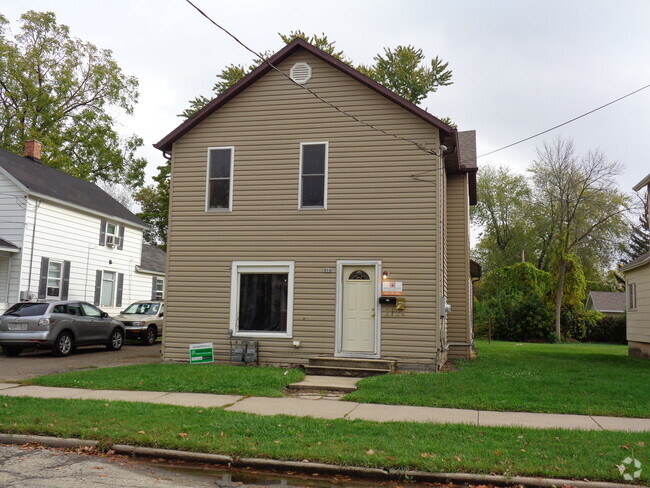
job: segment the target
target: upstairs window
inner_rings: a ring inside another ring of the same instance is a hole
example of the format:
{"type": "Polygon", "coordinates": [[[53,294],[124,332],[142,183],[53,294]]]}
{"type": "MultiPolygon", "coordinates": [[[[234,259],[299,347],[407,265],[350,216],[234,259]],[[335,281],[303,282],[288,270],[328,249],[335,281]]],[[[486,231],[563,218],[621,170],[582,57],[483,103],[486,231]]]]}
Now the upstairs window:
{"type": "Polygon", "coordinates": [[[224,147],[222,148],[209,148],[208,153],[207,197],[206,210],[232,210],[232,179],[234,147],[224,147]]]}
{"type": "Polygon", "coordinates": [[[47,279],[47,289],[46,287],[47,298],[59,298],[60,296],[62,273],[62,263],[54,261],[49,261],[49,265],[47,279]]]}
{"type": "Polygon", "coordinates": [[[299,208],[304,209],[325,209],[327,201],[327,173],[328,143],[301,143],[300,168],[300,197],[299,208]]]}

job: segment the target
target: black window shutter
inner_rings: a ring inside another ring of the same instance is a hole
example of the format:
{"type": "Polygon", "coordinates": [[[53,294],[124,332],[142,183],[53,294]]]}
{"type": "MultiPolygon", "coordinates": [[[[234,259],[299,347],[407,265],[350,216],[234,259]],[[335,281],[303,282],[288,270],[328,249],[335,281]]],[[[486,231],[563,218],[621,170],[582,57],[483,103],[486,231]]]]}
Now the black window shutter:
{"type": "Polygon", "coordinates": [[[123,248],[124,241],[125,227],[123,226],[119,226],[119,241],[118,250],[122,250],[123,248]]]}
{"type": "Polygon", "coordinates": [[[41,260],[40,277],[39,281],[38,296],[39,299],[43,299],[46,298],[47,285],[47,281],[49,265],[49,258],[45,257],[42,257],[41,260]]]}
{"type": "Polygon", "coordinates": [[[122,305],[123,286],[124,282],[124,274],[122,273],[118,273],[117,278],[117,286],[116,303],[116,307],[121,307],[122,305]]]}
{"type": "Polygon", "coordinates": [[[101,220],[100,227],[99,243],[100,247],[105,245],[106,233],[107,222],[105,220],[101,220]]]}
{"type": "Polygon", "coordinates": [[[156,300],[157,277],[153,275],[152,280],[152,289],[151,300],[156,300]]]}
{"type": "Polygon", "coordinates": [[[69,261],[64,261],[63,264],[62,274],[61,293],[61,300],[68,300],[69,286],[70,274],[71,262],[69,261]]]}
{"type": "Polygon", "coordinates": [[[95,291],[94,296],[94,302],[93,302],[95,306],[99,306],[100,302],[101,291],[102,279],[102,270],[97,270],[96,273],[95,291]]]}

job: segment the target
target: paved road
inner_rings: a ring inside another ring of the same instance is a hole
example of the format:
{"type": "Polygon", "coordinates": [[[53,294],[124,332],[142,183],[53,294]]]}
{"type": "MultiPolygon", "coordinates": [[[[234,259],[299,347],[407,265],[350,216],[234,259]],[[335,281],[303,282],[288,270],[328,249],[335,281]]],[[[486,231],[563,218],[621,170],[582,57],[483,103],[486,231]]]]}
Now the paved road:
{"type": "Polygon", "coordinates": [[[0,381],[9,382],[17,382],[37,376],[76,370],[159,362],[161,358],[161,343],[150,346],[145,346],[138,344],[125,344],[121,350],[116,352],[109,351],[103,346],[92,346],[80,347],[73,355],[63,358],[58,358],[53,356],[50,351],[24,351],[20,356],[13,358],[0,356],[0,381]]]}
{"type": "Polygon", "coordinates": [[[227,488],[239,486],[233,483],[217,482],[213,479],[185,475],[146,464],[139,464],[125,457],[103,457],[71,453],[58,450],[0,445],[0,486],[7,488],[100,488],[112,487],[135,488],[211,487],[227,488]]]}

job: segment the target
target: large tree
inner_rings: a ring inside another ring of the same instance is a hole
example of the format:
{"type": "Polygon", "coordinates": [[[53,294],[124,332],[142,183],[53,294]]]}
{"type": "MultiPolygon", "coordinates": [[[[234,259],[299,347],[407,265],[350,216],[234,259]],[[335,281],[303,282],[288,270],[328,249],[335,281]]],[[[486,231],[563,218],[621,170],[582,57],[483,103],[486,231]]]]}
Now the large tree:
{"type": "Polygon", "coordinates": [[[168,227],[169,194],[171,166],[171,160],[167,160],[164,164],[158,167],[158,174],[153,178],[155,183],[143,187],[135,193],[134,198],[140,205],[141,210],[137,215],[150,226],[149,230],[144,232],[144,237],[145,241],[153,245],[157,245],[166,250],[168,227]]]}
{"type": "Polygon", "coordinates": [[[10,32],[8,20],[0,14],[0,147],[21,154],[23,141],[36,138],[43,143],[43,163],[89,181],[121,182],[130,185],[142,183],[146,161],[136,156],[136,150],[143,144],[141,139],[135,136],[123,138],[115,131],[115,117],[119,112],[131,114],[138,97],[138,83],[136,79],[123,73],[110,52],[71,36],[68,26],[58,24],[54,13],[29,11],[21,16],[19,31],[14,35],[10,32]]]}
{"type": "Polygon", "coordinates": [[[569,139],[557,138],[549,143],[545,142],[537,152],[537,157],[530,168],[534,189],[534,208],[538,209],[540,218],[545,218],[544,237],[551,257],[551,271],[553,278],[553,291],[555,306],[555,325],[557,338],[561,340],[561,313],[568,271],[584,268],[584,260],[599,261],[601,266],[613,260],[622,236],[626,234],[627,225],[625,214],[629,207],[629,198],[619,190],[614,178],[623,170],[619,163],[608,161],[605,155],[597,150],[589,151],[582,156],[577,155],[573,142],[569,139]]]}
{"type": "MultiPolygon", "coordinates": [[[[422,49],[410,46],[398,46],[394,49],[384,48],[384,52],[375,56],[373,64],[369,66],[361,65],[355,66],[359,71],[410,101],[419,105],[430,93],[434,92],[440,87],[452,84],[452,70],[448,69],[448,64],[437,57],[427,62],[422,49]]],[[[263,60],[255,59],[249,64],[231,64],[222,69],[217,76],[218,80],[213,87],[213,96],[218,96],[233,85],[260,64],[263,60]]],[[[297,38],[306,40],[320,49],[348,64],[354,65],[335,45],[335,41],[330,41],[326,34],[307,35],[302,30],[295,30],[286,35],[279,33],[282,41],[288,44],[297,38]]],[[[189,101],[190,106],[178,116],[188,118],[210,102],[211,97],[200,95],[189,101]]],[[[259,53],[266,60],[272,53],[259,53]]],[[[449,123],[449,119],[442,119],[449,123]]]]}
{"type": "Polygon", "coordinates": [[[646,191],[639,196],[640,204],[637,211],[638,219],[636,223],[632,225],[631,233],[629,238],[629,242],[622,248],[622,258],[621,262],[625,264],[648,252],[650,248],[650,232],[648,224],[648,215],[647,211],[648,205],[648,192],[646,191]]]}
{"type": "Polygon", "coordinates": [[[474,250],[475,257],[482,265],[484,270],[489,271],[508,266],[524,260],[534,262],[535,258],[533,236],[533,224],[529,217],[531,210],[530,200],[532,191],[525,175],[516,174],[507,168],[487,165],[482,167],[477,180],[477,205],[472,208],[472,221],[481,227],[479,241],[474,250]]]}

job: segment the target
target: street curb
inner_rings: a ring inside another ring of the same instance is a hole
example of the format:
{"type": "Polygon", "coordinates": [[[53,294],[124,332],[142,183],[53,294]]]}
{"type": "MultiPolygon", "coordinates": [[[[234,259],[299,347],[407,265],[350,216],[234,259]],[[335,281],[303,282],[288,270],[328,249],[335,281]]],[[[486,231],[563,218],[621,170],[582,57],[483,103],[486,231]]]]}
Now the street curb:
{"type": "MultiPolygon", "coordinates": [[[[113,444],[109,448],[117,453],[134,456],[164,458],[192,462],[211,463],[241,468],[248,467],[262,469],[296,471],[334,475],[345,475],[376,479],[408,479],[414,481],[446,483],[463,483],[484,484],[495,483],[507,486],[522,485],[533,488],[551,488],[566,485],[578,488],[644,488],[644,485],[637,485],[620,483],[526,477],[512,477],[467,473],[436,473],[419,471],[371,468],[299,461],[286,461],[257,458],[234,458],[230,456],[204,453],[143,447],[121,444],[113,444]]],[[[83,447],[95,447],[100,445],[100,441],[34,435],[4,434],[0,433],[0,444],[24,444],[35,443],[50,447],[68,448],[83,447]]]]}

